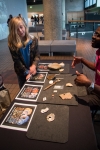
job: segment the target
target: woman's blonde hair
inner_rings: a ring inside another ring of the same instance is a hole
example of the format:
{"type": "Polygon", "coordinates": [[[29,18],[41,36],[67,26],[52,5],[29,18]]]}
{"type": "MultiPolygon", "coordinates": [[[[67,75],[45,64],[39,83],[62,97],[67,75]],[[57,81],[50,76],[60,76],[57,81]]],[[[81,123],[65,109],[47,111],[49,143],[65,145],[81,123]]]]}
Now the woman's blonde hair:
{"type": "Polygon", "coordinates": [[[15,49],[15,51],[22,47],[24,46],[22,45],[27,46],[26,45],[29,41],[30,40],[28,31],[27,27],[24,22],[24,20],[20,17],[15,17],[11,19],[9,25],[9,30],[8,41],[8,45],[10,49],[14,51],[15,49]],[[17,30],[19,23],[22,23],[24,25],[25,29],[25,35],[24,39],[23,44],[22,44],[21,39],[17,32],[17,30]]]}

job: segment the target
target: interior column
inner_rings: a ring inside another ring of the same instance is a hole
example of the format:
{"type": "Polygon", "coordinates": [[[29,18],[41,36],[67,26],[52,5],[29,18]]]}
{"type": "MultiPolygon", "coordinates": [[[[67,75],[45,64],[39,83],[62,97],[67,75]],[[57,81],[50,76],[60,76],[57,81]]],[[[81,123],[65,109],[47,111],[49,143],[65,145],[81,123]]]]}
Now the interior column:
{"type": "Polygon", "coordinates": [[[62,8],[61,9],[62,5],[61,3],[63,2],[60,0],[43,0],[44,17],[44,32],[45,40],[62,40],[62,10],[61,12],[62,8]]]}

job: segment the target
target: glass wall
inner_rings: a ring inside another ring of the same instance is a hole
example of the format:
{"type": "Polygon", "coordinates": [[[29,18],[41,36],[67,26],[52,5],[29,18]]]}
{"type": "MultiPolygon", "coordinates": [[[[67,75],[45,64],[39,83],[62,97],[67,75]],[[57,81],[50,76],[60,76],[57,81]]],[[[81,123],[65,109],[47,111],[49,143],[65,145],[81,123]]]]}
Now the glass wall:
{"type": "MultiPolygon", "coordinates": [[[[96,4],[96,0],[85,0],[85,8],[89,7],[95,4],[96,4]]],[[[100,1],[100,0],[97,0],[99,1],[100,1]]]]}

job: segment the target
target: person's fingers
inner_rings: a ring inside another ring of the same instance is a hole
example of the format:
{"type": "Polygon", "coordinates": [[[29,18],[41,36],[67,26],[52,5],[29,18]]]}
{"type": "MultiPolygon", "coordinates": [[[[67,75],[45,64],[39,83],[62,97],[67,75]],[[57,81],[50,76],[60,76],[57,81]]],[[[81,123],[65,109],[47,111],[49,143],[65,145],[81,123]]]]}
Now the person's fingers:
{"type": "Polygon", "coordinates": [[[75,68],[75,66],[73,65],[70,67],[75,68]]]}
{"type": "Polygon", "coordinates": [[[35,75],[36,74],[36,70],[31,74],[35,75]]]}
{"type": "Polygon", "coordinates": [[[76,58],[74,54],[73,57],[74,60],[76,58]]]}
{"type": "Polygon", "coordinates": [[[73,68],[75,68],[75,64],[73,59],[71,66],[73,68]]]}
{"type": "Polygon", "coordinates": [[[31,74],[29,74],[26,76],[26,80],[28,80],[30,78],[31,74]]]}
{"type": "Polygon", "coordinates": [[[73,60],[71,65],[72,67],[73,65],[73,60]]]}
{"type": "Polygon", "coordinates": [[[80,75],[80,74],[77,70],[76,72],[77,76],[80,75]]]}

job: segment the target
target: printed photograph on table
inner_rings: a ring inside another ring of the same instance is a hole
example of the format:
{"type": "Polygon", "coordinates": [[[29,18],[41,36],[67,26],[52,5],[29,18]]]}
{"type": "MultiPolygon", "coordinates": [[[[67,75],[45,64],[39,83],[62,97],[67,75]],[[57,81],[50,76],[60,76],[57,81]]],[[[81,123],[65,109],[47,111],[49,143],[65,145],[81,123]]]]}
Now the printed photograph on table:
{"type": "Polygon", "coordinates": [[[38,72],[34,75],[30,75],[32,76],[26,81],[28,82],[32,82],[41,83],[45,83],[46,78],[47,74],[47,72],[38,72]]]}
{"type": "Polygon", "coordinates": [[[16,99],[20,100],[29,101],[37,101],[39,95],[41,91],[43,86],[41,85],[37,85],[25,84],[21,90],[16,97],[16,99]]]}
{"type": "Polygon", "coordinates": [[[48,66],[50,63],[39,63],[38,67],[38,71],[49,71],[48,66]]]}
{"type": "Polygon", "coordinates": [[[28,104],[18,103],[14,103],[13,105],[4,119],[1,124],[0,127],[6,128],[10,129],[23,131],[27,131],[33,117],[36,109],[37,105],[28,104]]]}

